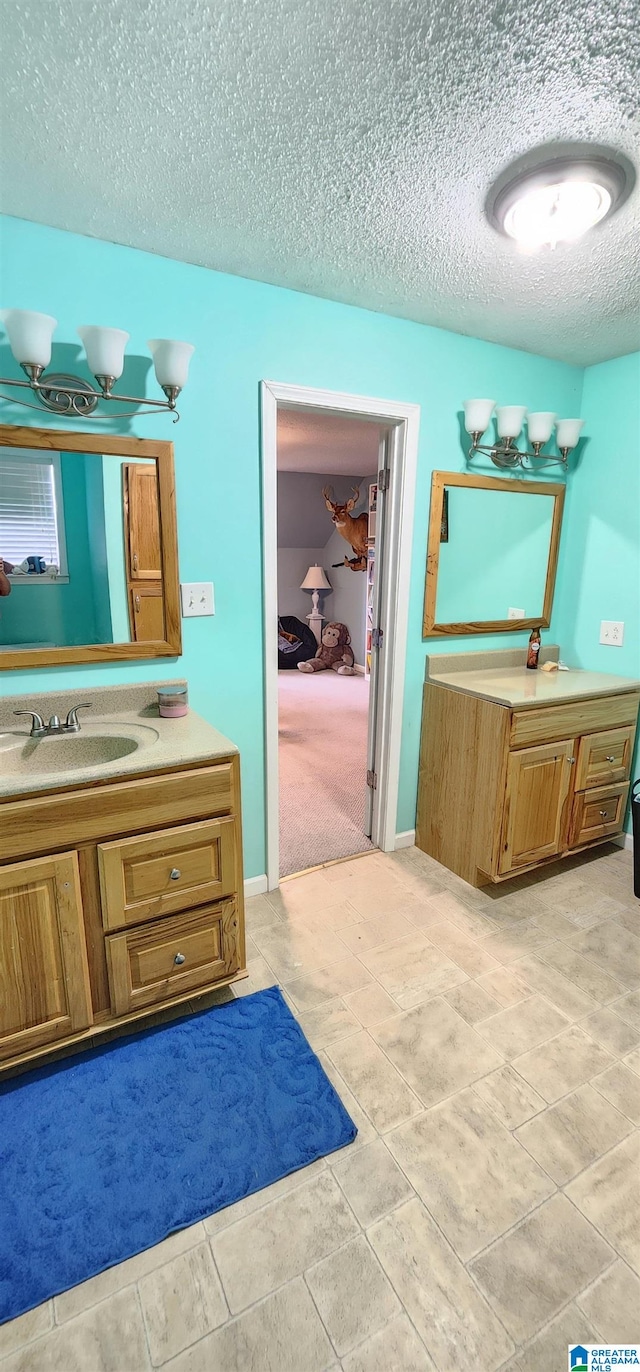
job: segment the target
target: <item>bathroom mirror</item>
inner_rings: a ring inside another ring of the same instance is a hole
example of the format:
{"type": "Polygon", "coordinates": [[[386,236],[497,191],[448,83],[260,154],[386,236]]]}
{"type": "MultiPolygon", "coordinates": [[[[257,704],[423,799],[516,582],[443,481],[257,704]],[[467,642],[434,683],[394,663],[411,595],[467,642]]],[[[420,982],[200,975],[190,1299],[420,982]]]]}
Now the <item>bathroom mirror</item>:
{"type": "Polygon", "coordinates": [[[498,479],[472,474],[435,471],[432,480],[423,626],[423,637],[488,633],[550,626],[565,489],[564,485],[513,479],[498,479]]]}
{"type": "Polygon", "coordinates": [[[173,447],[170,442],[0,425],[0,670],[74,663],[178,656],[181,648],[173,447]]]}

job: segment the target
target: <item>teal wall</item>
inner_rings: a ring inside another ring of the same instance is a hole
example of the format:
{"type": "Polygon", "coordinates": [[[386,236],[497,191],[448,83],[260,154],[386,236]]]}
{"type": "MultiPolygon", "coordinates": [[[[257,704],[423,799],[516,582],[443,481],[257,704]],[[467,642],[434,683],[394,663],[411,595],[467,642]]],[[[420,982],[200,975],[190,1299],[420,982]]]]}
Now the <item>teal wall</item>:
{"type": "MultiPolygon", "coordinates": [[[[3,674],[0,690],[16,692],[82,687],[183,675],[189,680],[191,705],[239,744],[243,762],[246,874],[251,876],[265,871],[262,672],[259,382],[263,378],[420,404],[422,410],[397,829],[414,828],[422,686],[427,648],[502,647],[526,642],[527,634],[422,642],[421,629],[431,470],[464,470],[458,414],[468,395],[495,395],[498,399],[571,416],[580,413],[582,369],[414,323],[334,303],[14,219],[2,221],[6,304],[52,313],[60,321],[54,355],[63,371],[77,366],[76,326],[89,321],[124,327],[131,333],[125,383],[131,394],[144,381],[149,336],[188,338],[196,345],[189,384],[181,400],[182,421],[174,427],[165,415],[118,421],[118,431],[175,441],[181,579],[215,581],[216,616],[183,621],[184,656],[178,661],[100,665],[3,674]]],[[[6,405],[4,422],[42,423],[41,416],[6,405]]],[[[0,362],[14,376],[18,369],[0,345],[0,362]]]]}

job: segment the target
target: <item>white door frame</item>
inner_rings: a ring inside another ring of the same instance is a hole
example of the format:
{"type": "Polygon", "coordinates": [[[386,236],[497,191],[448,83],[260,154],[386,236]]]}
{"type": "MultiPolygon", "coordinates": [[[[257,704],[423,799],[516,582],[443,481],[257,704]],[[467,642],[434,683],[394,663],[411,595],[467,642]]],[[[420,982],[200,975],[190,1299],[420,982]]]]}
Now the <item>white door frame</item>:
{"type": "Polygon", "coordinates": [[[392,429],[389,460],[390,479],[385,516],[385,551],[380,616],[384,632],[379,673],[377,787],[374,803],[372,842],[386,852],[395,848],[402,721],[420,409],[417,405],[263,380],[261,390],[264,645],[265,653],[265,720],[267,889],[279,886],[278,733],[277,578],[277,405],[378,420],[392,429]]]}

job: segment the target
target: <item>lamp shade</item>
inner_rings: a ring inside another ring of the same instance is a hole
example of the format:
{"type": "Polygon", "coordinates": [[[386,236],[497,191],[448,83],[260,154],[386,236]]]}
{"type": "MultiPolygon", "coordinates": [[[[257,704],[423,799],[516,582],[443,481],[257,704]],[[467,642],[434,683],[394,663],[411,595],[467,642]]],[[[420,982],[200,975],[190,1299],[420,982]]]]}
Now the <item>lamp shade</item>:
{"type": "Polygon", "coordinates": [[[539,443],[544,444],[549,440],[556,418],[555,412],[530,412],[527,416],[527,424],[529,441],[533,443],[539,443]]]}
{"type": "Polygon", "coordinates": [[[301,589],[312,590],[330,590],[331,586],[322,567],[317,566],[310,566],[304,579],[301,585],[301,589]]]}
{"type": "Polygon", "coordinates": [[[472,399],[464,402],[465,427],[468,434],[479,433],[484,433],[488,425],[496,403],[495,400],[485,399],[472,399]]]}
{"type": "Polygon", "coordinates": [[[526,406],[504,406],[496,410],[498,434],[500,438],[509,438],[516,439],[520,433],[526,411],[526,406]]]}
{"type": "Polygon", "coordinates": [[[585,421],[581,419],[565,419],[558,421],[556,433],[556,439],[559,449],[565,448],[572,449],[577,445],[585,421]]]}
{"type": "Polygon", "coordinates": [[[124,349],[130,335],[122,330],[97,326],[81,326],[76,330],[84,345],[90,371],[95,377],[106,376],[118,379],[122,374],[124,366],[124,349]]]}
{"type": "Polygon", "coordinates": [[[149,339],[148,343],[154,362],[155,373],[158,383],[161,387],[167,386],[182,389],[187,382],[190,358],[195,350],[194,344],[167,339],[149,339]]]}
{"type": "Polygon", "coordinates": [[[51,358],[52,337],[58,321],[53,317],[35,312],[13,309],[0,310],[0,318],[5,326],[14,359],[21,365],[28,364],[44,368],[48,366],[51,358]]]}

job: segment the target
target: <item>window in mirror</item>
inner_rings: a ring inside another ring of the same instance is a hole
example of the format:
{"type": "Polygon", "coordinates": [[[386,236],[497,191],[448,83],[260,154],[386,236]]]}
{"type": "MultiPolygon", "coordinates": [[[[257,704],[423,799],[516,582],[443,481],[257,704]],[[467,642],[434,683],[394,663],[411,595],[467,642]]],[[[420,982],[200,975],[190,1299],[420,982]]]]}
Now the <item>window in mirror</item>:
{"type": "Polygon", "coordinates": [[[564,489],[557,484],[500,480],[472,475],[436,472],[433,476],[425,604],[424,635],[429,636],[515,630],[533,625],[547,626],[550,620],[564,489]]]}
{"type": "Polygon", "coordinates": [[[10,581],[19,583],[21,577],[27,574],[28,559],[36,554],[43,574],[52,577],[65,577],[67,572],[60,457],[60,453],[40,454],[0,448],[0,555],[10,566],[10,581]]]}

